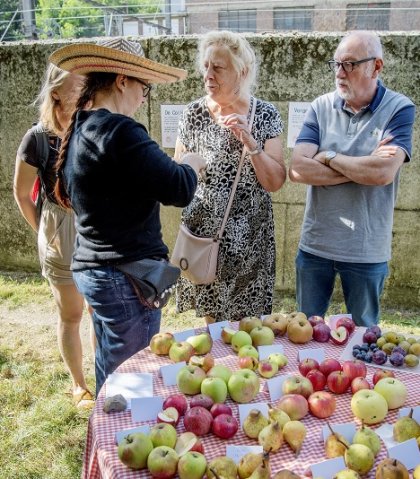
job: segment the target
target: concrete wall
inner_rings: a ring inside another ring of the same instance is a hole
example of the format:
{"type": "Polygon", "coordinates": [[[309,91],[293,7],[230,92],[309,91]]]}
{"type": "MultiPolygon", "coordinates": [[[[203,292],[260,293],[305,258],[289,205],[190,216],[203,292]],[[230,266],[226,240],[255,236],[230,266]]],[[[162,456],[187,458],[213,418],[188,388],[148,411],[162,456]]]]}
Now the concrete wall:
{"type": "MultiPolygon", "coordinates": [[[[47,42],[43,43],[0,44],[0,268],[38,268],[34,235],[20,216],[12,195],[12,182],[16,149],[23,134],[36,116],[36,111],[29,105],[36,95],[48,55],[61,44],[47,42]]],[[[317,96],[334,88],[334,77],[328,70],[324,62],[332,56],[339,39],[338,33],[305,35],[297,34],[256,35],[248,37],[256,51],[261,66],[256,95],[274,103],[286,121],[288,116],[288,102],[293,101],[310,101],[317,96]]],[[[420,233],[420,164],[417,160],[419,142],[419,124],[415,125],[413,162],[403,167],[398,204],[395,213],[393,256],[390,266],[391,272],[384,299],[387,303],[400,307],[420,307],[420,249],[417,244],[420,233]]],[[[154,139],[161,141],[160,104],[184,104],[203,94],[202,82],[195,65],[197,37],[155,37],[142,40],[146,55],[152,59],[187,68],[190,72],[187,80],[179,84],[163,85],[153,90],[149,103],[139,114],[139,119],[145,123],[154,139]]],[[[294,287],[294,260],[305,202],[305,186],[288,183],[273,196],[276,225],[277,257],[277,271],[276,288],[291,291],[294,287]]],[[[399,33],[383,36],[385,55],[385,69],[382,77],[387,86],[408,95],[416,104],[420,104],[419,78],[420,42],[417,33],[399,33]]],[[[179,220],[179,211],[174,208],[163,208],[162,215],[165,238],[169,245],[173,244],[179,220]]],[[[289,162],[291,150],[286,147],[287,129],[283,135],[286,157],[289,162]]]]}

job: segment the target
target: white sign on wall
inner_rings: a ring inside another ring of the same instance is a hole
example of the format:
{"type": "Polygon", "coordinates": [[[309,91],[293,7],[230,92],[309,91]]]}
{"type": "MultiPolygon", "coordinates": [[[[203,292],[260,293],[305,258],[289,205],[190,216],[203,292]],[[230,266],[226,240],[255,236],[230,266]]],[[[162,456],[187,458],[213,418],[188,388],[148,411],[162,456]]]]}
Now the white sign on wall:
{"type": "Polygon", "coordinates": [[[168,148],[174,148],[175,146],[177,136],[178,124],[181,117],[183,111],[186,105],[181,105],[161,105],[161,130],[162,146],[168,148]]]}
{"type": "Polygon", "coordinates": [[[288,125],[287,147],[292,148],[295,146],[296,139],[299,134],[302,127],[305,116],[310,104],[309,102],[289,102],[288,125]]]}

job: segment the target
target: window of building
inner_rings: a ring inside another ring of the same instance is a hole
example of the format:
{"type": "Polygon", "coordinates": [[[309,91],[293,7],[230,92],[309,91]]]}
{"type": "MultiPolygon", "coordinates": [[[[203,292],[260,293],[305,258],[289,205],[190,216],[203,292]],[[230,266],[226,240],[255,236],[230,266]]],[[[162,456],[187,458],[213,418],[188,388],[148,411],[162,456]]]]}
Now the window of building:
{"type": "Polygon", "coordinates": [[[375,3],[369,2],[361,8],[361,4],[347,4],[346,27],[347,30],[389,30],[390,3],[375,3]]]}
{"type": "Polygon", "coordinates": [[[229,30],[237,32],[256,32],[256,9],[250,9],[248,10],[223,10],[219,11],[219,30],[229,30]]]}
{"type": "Polygon", "coordinates": [[[273,12],[274,28],[276,30],[291,30],[312,31],[313,13],[313,7],[307,7],[303,8],[299,7],[294,9],[288,8],[274,8],[273,12]]]}

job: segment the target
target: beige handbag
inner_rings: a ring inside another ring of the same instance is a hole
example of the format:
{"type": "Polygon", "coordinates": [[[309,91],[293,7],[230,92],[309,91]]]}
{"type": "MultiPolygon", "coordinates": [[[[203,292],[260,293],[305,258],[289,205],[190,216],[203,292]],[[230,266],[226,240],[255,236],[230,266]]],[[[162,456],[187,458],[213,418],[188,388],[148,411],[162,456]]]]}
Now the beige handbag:
{"type": "MultiPolygon", "coordinates": [[[[216,278],[217,265],[219,248],[225,228],[239,180],[246,152],[246,148],[244,146],[238,168],[224,216],[221,226],[215,237],[201,237],[192,233],[185,224],[181,224],[171,258],[171,263],[179,267],[182,275],[194,284],[201,285],[211,284],[216,278]]],[[[253,97],[253,104],[249,124],[250,128],[252,127],[256,106],[256,99],[253,97]]]]}

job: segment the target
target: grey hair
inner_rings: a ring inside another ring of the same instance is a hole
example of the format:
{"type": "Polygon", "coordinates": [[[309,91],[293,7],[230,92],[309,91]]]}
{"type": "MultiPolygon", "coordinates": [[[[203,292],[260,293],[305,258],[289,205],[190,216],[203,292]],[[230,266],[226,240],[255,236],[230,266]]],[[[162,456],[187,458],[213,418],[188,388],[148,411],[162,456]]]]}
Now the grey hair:
{"type": "Polygon", "coordinates": [[[254,51],[248,41],[240,34],[229,31],[211,31],[203,36],[199,43],[197,61],[199,70],[204,73],[204,59],[206,50],[212,46],[222,46],[226,47],[231,59],[233,67],[239,76],[243,75],[240,86],[240,90],[250,93],[256,82],[257,68],[257,64],[254,51]]]}
{"type": "Polygon", "coordinates": [[[363,44],[366,49],[365,53],[367,57],[374,57],[379,59],[383,59],[383,51],[381,41],[378,35],[371,31],[352,31],[345,35],[340,42],[339,46],[343,43],[349,38],[354,37],[360,40],[363,44]]]}

